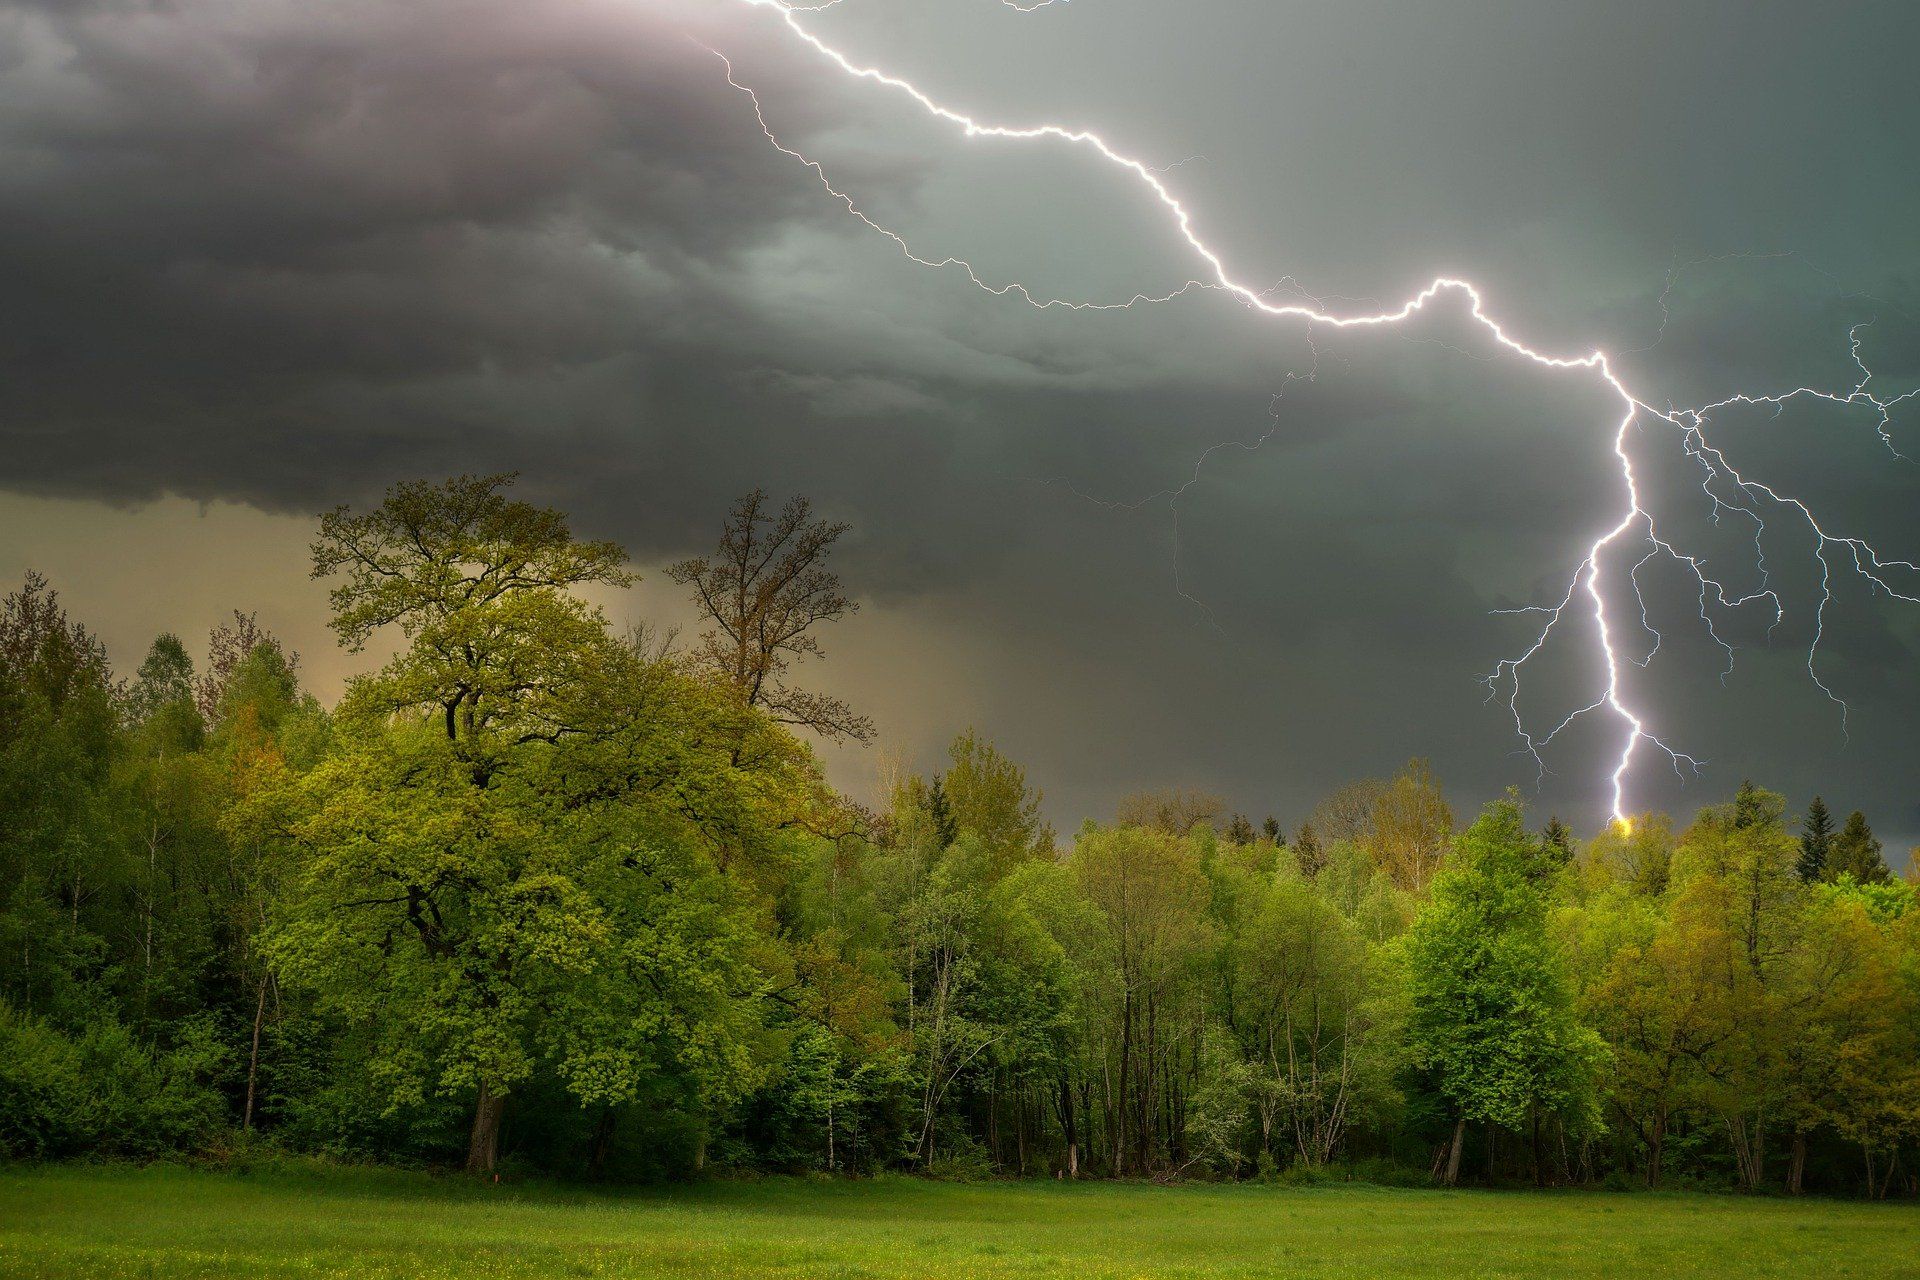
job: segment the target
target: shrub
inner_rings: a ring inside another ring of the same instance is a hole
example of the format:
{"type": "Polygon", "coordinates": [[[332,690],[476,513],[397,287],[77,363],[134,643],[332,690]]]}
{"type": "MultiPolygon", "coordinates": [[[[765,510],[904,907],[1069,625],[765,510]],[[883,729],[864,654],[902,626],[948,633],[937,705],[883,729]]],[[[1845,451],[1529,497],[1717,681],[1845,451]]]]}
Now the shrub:
{"type": "Polygon", "coordinates": [[[221,1057],[208,1022],[193,1019],[180,1024],[180,1042],[165,1052],[143,1043],[118,1021],[104,1018],[89,1022],[70,1036],[0,1001],[0,1154],[24,1159],[93,1154],[145,1157],[197,1147],[219,1128],[223,1112],[221,1098],[208,1082],[221,1057]]]}

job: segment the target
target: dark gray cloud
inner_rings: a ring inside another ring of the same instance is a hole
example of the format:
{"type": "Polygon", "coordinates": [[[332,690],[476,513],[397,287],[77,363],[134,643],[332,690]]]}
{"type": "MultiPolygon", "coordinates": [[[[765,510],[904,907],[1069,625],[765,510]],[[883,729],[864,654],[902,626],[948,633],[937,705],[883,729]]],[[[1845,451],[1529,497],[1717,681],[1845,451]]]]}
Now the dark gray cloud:
{"type": "MultiPolygon", "coordinates": [[[[821,677],[905,724],[898,744],[930,763],[943,725],[971,719],[1031,762],[1064,826],[1148,782],[1196,782],[1293,821],[1331,784],[1424,754],[1469,802],[1533,774],[1474,677],[1524,641],[1522,622],[1488,611],[1551,598],[1617,501],[1606,398],[1588,383],[1516,366],[1446,310],[1395,333],[1310,333],[1203,294],[1128,312],[1037,311],[908,262],[769,145],[710,49],[725,50],[778,127],[921,251],[1071,297],[1175,288],[1195,267],[1137,188],[1071,151],[962,142],[877,88],[849,84],[737,0],[251,4],[0,1],[0,423],[8,488],[125,503],[168,493],[298,511],[369,496],[396,477],[502,466],[655,562],[701,542],[730,494],[756,483],[805,492],[857,525],[847,569],[924,666],[863,650],[821,677]]],[[[1920,380],[1913,111],[1901,59],[1920,29],[1909,5],[1454,4],[1080,3],[1021,17],[999,5],[843,3],[809,23],[994,119],[1090,122],[1168,171],[1244,279],[1392,298],[1440,269],[1472,274],[1517,327],[1557,350],[1608,346],[1648,394],[1690,403],[1742,388],[1852,384],[1848,327],[1885,388],[1920,380]]],[[[1636,683],[1663,730],[1714,764],[1690,790],[1643,759],[1635,796],[1679,809],[1717,797],[1744,775],[1867,810],[1899,838],[1920,838],[1913,718],[1920,707],[1920,620],[1849,581],[1828,612],[1820,672],[1855,705],[1851,745],[1804,667],[1818,573],[1805,533],[1777,521],[1765,543],[1789,616],[1727,618],[1741,663],[1726,681],[1686,583],[1651,565],[1648,610],[1667,640],[1636,683]]],[[[1729,413],[1715,437],[1731,456],[1898,553],[1920,551],[1920,469],[1890,457],[1864,415],[1729,413]]],[[[1756,573],[1743,530],[1710,523],[1671,432],[1635,435],[1662,525],[1748,590],[1756,573]]],[[[1557,743],[1541,804],[1592,822],[1609,735],[1592,725],[1557,743]]],[[[1522,703],[1550,722],[1594,680],[1588,656],[1569,648],[1522,703]]],[[[1920,456],[1920,412],[1902,413],[1895,438],[1920,456]]]]}

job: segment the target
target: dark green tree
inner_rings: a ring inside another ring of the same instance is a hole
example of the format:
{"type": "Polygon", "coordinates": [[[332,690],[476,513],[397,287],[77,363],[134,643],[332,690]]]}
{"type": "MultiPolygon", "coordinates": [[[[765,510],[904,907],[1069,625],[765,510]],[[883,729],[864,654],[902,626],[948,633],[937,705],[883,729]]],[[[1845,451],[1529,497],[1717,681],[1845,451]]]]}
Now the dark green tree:
{"type": "Polygon", "coordinates": [[[1737,792],[1731,808],[1731,825],[1737,829],[1769,825],[1782,818],[1784,801],[1776,794],[1756,788],[1750,780],[1743,780],[1737,792]]]}
{"type": "Polygon", "coordinates": [[[1553,863],[1563,866],[1571,861],[1575,852],[1574,842],[1571,831],[1557,816],[1552,815],[1542,832],[1544,852],[1553,863]]]}
{"type": "Polygon", "coordinates": [[[943,849],[953,844],[959,833],[959,827],[944,787],[942,776],[935,774],[928,788],[925,807],[939,841],[939,845],[943,849]]]}
{"type": "Polygon", "coordinates": [[[1310,877],[1317,875],[1326,860],[1314,828],[1310,823],[1303,823],[1296,835],[1293,846],[1297,862],[1302,873],[1310,877]]]}
{"type": "Polygon", "coordinates": [[[1834,828],[1831,814],[1821,797],[1816,795],[1809,805],[1802,824],[1801,851],[1797,865],[1798,876],[1803,882],[1810,883],[1824,879],[1833,844],[1834,828]]]}
{"type": "Polygon", "coordinates": [[[0,599],[0,816],[0,955],[0,996],[35,1014],[79,1015],[92,1000],[84,987],[104,961],[109,936],[127,933],[122,921],[108,918],[123,878],[112,851],[120,848],[101,797],[120,743],[116,691],[102,642],[68,616],[44,576],[29,572],[22,587],[0,599]]]}
{"type": "Polygon", "coordinates": [[[1824,878],[1831,881],[1846,875],[1863,884],[1888,882],[1892,878],[1883,858],[1881,842],[1875,837],[1862,812],[1856,810],[1851,813],[1841,831],[1833,840],[1831,850],[1825,864],[1824,878]]]}

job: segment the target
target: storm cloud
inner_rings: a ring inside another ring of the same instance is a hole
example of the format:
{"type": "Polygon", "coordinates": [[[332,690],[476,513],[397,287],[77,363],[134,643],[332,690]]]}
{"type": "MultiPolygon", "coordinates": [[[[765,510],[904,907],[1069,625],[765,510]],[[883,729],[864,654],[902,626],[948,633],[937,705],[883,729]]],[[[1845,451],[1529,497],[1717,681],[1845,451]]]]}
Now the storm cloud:
{"type": "MultiPolygon", "coordinates": [[[[879,718],[884,739],[929,766],[949,733],[972,722],[1026,762],[1065,828],[1140,784],[1197,783],[1292,824],[1331,785],[1424,755],[1466,804],[1537,779],[1477,677],[1524,640],[1524,622],[1491,611],[1553,598],[1618,501],[1609,398],[1590,380],[1517,366],[1445,307],[1394,333],[1315,333],[1203,291],[1132,311],[1039,310],[906,260],[769,143],[718,55],[757,93],[771,125],[927,258],[955,255],[1047,294],[1108,299],[1176,289],[1197,267],[1138,186],[1075,151],[964,140],[880,87],[851,83],[740,1],[0,3],[0,480],[10,492],[125,506],[173,496],[295,514],[374,497],[395,478],[504,468],[652,566],[706,544],[729,497],[753,485],[803,493],[855,526],[844,568],[869,611],[842,626],[819,678],[879,718]]],[[[1908,5],[1449,4],[1073,3],[1023,15],[993,3],[844,2],[807,23],[986,117],[1089,124],[1166,171],[1241,278],[1353,298],[1396,298],[1441,270],[1472,275],[1516,328],[1555,351],[1617,350],[1637,388],[1685,404],[1745,389],[1853,385],[1849,329],[1887,392],[1920,382],[1917,120],[1905,67],[1920,21],[1908,5]]],[[[1649,614],[1667,638],[1635,683],[1664,733],[1711,764],[1691,786],[1641,759],[1635,802],[1679,809],[1721,798],[1743,777],[1869,813],[1890,842],[1920,840],[1920,612],[1846,581],[1826,615],[1820,674],[1854,706],[1848,734],[1805,670],[1819,577],[1809,538],[1782,526],[1768,553],[1788,615],[1729,617],[1736,669],[1699,626],[1690,584],[1649,570],[1649,614]]],[[[1920,469],[1887,451],[1869,414],[1799,409],[1724,415],[1717,442],[1893,554],[1920,552],[1920,469]]],[[[1699,502],[1675,438],[1636,433],[1661,519],[1751,590],[1751,547],[1699,502]]],[[[1592,825],[1610,736],[1595,724],[1556,742],[1538,804],[1592,825]]],[[[1522,703],[1549,723],[1592,693],[1589,656],[1570,648],[1522,703]]],[[[1894,443],[1920,457],[1917,409],[1894,417],[1894,443]]],[[[835,774],[855,785],[870,763],[835,752],[835,774]]]]}

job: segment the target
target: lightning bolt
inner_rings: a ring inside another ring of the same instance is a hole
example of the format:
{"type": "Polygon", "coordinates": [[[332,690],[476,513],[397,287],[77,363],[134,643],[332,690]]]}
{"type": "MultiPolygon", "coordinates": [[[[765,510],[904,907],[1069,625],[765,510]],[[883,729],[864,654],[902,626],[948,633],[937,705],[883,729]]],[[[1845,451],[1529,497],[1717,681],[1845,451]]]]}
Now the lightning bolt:
{"type": "MultiPolygon", "coordinates": [[[[1606,352],[1556,353],[1531,346],[1492,315],[1478,285],[1442,274],[1396,306],[1343,312],[1312,296],[1280,302],[1232,275],[1222,255],[1195,230],[1194,216],[1164,180],[1172,165],[1156,168],[1118,149],[1093,130],[1054,123],[1014,126],[989,123],[938,101],[905,78],[855,61],[808,30],[800,15],[831,7],[841,0],[809,5],[782,0],[740,0],[751,8],[770,10],[794,39],[849,78],[892,91],[969,138],[1062,144],[1090,152],[1130,177],[1162,208],[1178,238],[1203,269],[1173,290],[1106,301],[1042,297],[1020,281],[992,281],[965,258],[921,255],[904,237],[863,212],[853,197],[837,188],[821,165],[778,139],[755,92],[736,78],[731,62],[718,52],[728,83],[746,95],[767,142],[811,171],[824,190],[865,226],[892,241],[905,257],[922,268],[959,270],[979,289],[1041,309],[1108,310],[1165,302],[1195,291],[1221,292],[1259,315],[1344,330],[1397,327],[1446,299],[1456,300],[1483,334],[1509,355],[1550,370],[1587,373],[1604,385],[1620,406],[1611,431],[1623,501],[1617,518],[1591,542],[1557,602],[1495,612],[1531,615],[1541,621],[1529,644],[1482,676],[1492,699],[1503,691],[1521,746],[1544,775],[1543,750],[1574,721],[1599,712],[1611,716],[1621,736],[1608,783],[1611,817],[1623,827],[1629,824],[1625,785],[1637,753],[1644,748],[1664,757],[1682,777],[1704,764],[1657,735],[1627,689],[1622,666],[1650,663],[1661,640],[1648,615],[1637,575],[1657,557],[1684,568],[1698,582],[1699,617],[1732,666],[1734,647],[1719,634],[1711,610],[1732,611],[1758,602],[1772,605],[1776,626],[1786,611],[1765,559],[1766,513],[1786,514],[1810,531],[1822,588],[1806,663],[1813,684],[1840,708],[1844,733],[1849,707],[1821,678],[1816,661],[1833,597],[1836,563],[1893,599],[1920,604],[1920,564],[1884,557],[1861,537],[1827,529],[1806,501],[1775,486],[1746,476],[1707,438],[1706,429],[1716,410],[1769,405],[1777,413],[1799,399],[1874,412],[1879,440],[1899,458],[1892,434],[1892,410],[1920,390],[1888,398],[1869,390],[1873,374],[1860,355],[1862,324],[1849,332],[1849,352],[1861,378],[1842,392],[1805,386],[1764,394],[1738,393],[1698,407],[1658,407],[1626,384],[1606,352]],[[1642,496],[1629,441],[1641,421],[1672,427],[1687,458],[1699,469],[1712,520],[1736,513],[1751,522],[1761,589],[1741,595],[1708,573],[1705,558],[1681,551],[1662,533],[1642,496]],[[1529,729],[1519,707],[1522,670],[1542,652],[1576,609],[1591,619],[1600,671],[1593,697],[1538,738],[1529,729]],[[1654,647],[1641,660],[1624,655],[1608,602],[1618,585],[1604,563],[1610,552],[1636,545],[1646,551],[1622,578],[1639,606],[1639,626],[1654,637],[1654,647]]],[[[1193,478],[1170,493],[1175,500],[1192,485],[1215,446],[1201,456],[1193,478]]],[[[1025,13],[1056,2],[1002,4],[1025,13]]],[[[1660,302],[1664,332],[1672,272],[1660,302]]]]}

